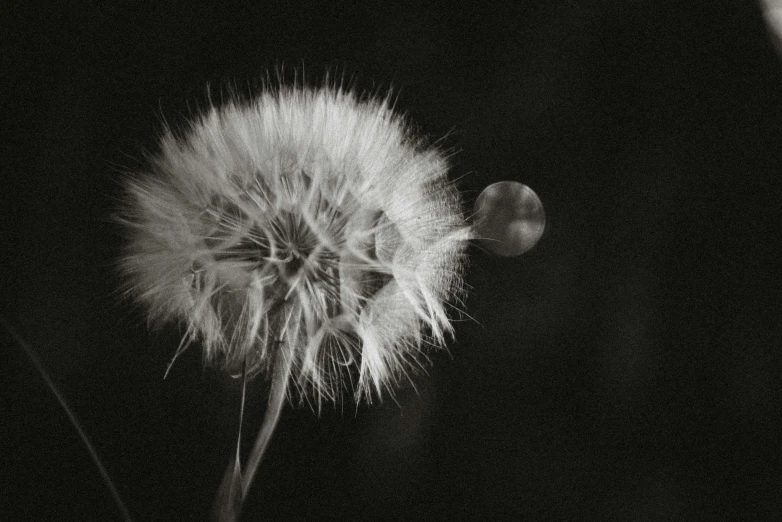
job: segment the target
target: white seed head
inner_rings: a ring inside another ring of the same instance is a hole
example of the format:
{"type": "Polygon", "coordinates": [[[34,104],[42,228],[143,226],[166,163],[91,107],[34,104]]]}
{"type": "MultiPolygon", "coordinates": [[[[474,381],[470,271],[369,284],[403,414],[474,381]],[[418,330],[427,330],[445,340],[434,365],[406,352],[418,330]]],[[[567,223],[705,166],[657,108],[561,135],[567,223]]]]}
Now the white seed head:
{"type": "Polygon", "coordinates": [[[447,302],[461,291],[465,244],[471,234],[461,214],[458,192],[446,179],[447,163],[442,153],[413,138],[406,123],[381,100],[359,100],[354,94],[338,89],[285,88],[265,92],[250,102],[233,102],[207,111],[179,137],[166,130],[148,171],[127,182],[127,199],[119,215],[128,232],[128,244],[120,264],[127,281],[126,293],[145,306],[151,323],[180,322],[187,328],[180,351],[197,340],[203,347],[205,362],[239,374],[245,364],[250,375],[272,371],[276,357],[285,357],[293,366],[292,380],[305,399],[336,400],[347,382],[354,386],[357,400],[381,393],[416,363],[424,345],[442,346],[451,328],[446,311],[447,302]]]}

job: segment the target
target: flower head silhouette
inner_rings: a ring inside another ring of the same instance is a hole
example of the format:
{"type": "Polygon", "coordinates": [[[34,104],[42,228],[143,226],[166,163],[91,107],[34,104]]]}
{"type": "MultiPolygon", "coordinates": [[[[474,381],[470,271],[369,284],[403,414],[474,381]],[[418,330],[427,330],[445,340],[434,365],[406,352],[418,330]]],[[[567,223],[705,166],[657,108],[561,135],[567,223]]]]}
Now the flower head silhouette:
{"type": "Polygon", "coordinates": [[[347,382],[353,383],[358,401],[384,392],[414,363],[425,344],[441,345],[451,330],[445,303],[461,290],[465,243],[471,234],[462,217],[458,192],[447,182],[445,155],[413,137],[405,120],[393,112],[386,101],[359,99],[354,93],[334,88],[310,89],[297,87],[268,91],[249,102],[233,101],[219,108],[211,108],[179,135],[167,130],[162,139],[159,153],[151,159],[149,172],[131,179],[127,185],[127,201],[120,214],[130,236],[120,265],[127,278],[126,292],[145,306],[151,323],[181,321],[187,329],[177,355],[195,340],[202,344],[205,362],[247,376],[271,371],[284,360],[292,382],[305,398],[320,402],[337,399],[347,382]],[[356,370],[357,380],[350,378],[351,368],[356,370]]]}

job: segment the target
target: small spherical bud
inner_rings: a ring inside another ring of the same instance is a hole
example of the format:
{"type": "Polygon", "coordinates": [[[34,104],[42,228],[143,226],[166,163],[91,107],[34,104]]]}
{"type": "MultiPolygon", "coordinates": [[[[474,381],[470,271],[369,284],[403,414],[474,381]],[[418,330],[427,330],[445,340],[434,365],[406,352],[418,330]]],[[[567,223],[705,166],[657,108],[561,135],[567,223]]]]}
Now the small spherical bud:
{"type": "Polygon", "coordinates": [[[518,182],[510,181],[502,181],[490,185],[479,195],[475,205],[475,229],[479,240],[484,247],[495,254],[507,257],[518,256],[533,248],[545,231],[545,213],[541,201],[532,189],[518,182]]]}

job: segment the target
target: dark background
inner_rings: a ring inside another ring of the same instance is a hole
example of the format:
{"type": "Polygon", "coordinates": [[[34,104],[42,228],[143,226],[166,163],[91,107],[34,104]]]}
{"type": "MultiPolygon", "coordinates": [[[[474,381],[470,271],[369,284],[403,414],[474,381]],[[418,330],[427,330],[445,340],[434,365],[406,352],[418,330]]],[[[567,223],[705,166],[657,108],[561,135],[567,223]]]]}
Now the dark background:
{"type": "MultiPolygon", "coordinates": [[[[161,377],[182,333],[176,327],[148,333],[140,312],[115,297],[120,230],[107,219],[117,203],[120,172],[142,168],[144,150],[154,150],[162,119],[178,124],[207,103],[206,89],[254,93],[267,71],[305,71],[306,82],[319,85],[326,71],[337,72],[358,90],[397,92],[397,107],[416,121],[419,131],[457,151],[452,168],[468,208],[486,185],[512,179],[533,187],[544,203],[549,223],[541,243],[524,256],[503,260],[471,247],[467,312],[474,320],[460,321],[449,354],[434,354],[429,372],[381,404],[327,408],[319,418],[307,408],[286,407],[246,508],[246,520],[492,520],[503,519],[690,520],[775,520],[780,490],[780,290],[782,115],[782,62],[775,56],[758,7],[752,2],[499,1],[425,7],[376,1],[348,3],[252,2],[203,8],[190,2],[86,2],[1,7],[2,111],[2,313],[34,347],[84,425],[133,515],[140,520],[205,520],[235,438],[239,391],[236,382],[201,367],[197,348],[182,356],[166,381],[161,377]]],[[[1,332],[0,519],[113,520],[120,516],[73,427],[20,348],[1,332]]],[[[267,385],[260,379],[251,386],[244,437],[251,442],[262,418],[267,385]]]]}

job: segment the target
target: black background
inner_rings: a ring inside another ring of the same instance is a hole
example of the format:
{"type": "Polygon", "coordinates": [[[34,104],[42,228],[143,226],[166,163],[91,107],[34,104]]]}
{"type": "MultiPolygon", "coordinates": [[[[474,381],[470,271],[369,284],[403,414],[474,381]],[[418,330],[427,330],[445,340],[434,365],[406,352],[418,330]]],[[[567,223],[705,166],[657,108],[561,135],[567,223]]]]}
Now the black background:
{"type": "MultiPolygon", "coordinates": [[[[520,258],[499,259],[471,246],[467,313],[449,353],[433,354],[429,372],[381,404],[326,408],[319,418],[307,408],[286,407],[245,510],[247,520],[446,520],[549,519],[658,520],[775,519],[780,480],[780,259],[782,124],[782,62],[775,56],[758,7],[752,2],[496,1],[462,6],[441,4],[254,2],[203,7],[187,2],[86,2],[2,7],[2,81],[2,313],[35,348],[90,436],[135,518],[142,520],[205,520],[236,436],[238,383],[201,367],[198,349],[183,355],[166,381],[161,377],[182,333],[176,327],[148,333],[139,311],[117,299],[114,264],[123,238],[108,217],[117,204],[119,172],[143,168],[143,151],[154,150],[162,119],[180,123],[207,103],[206,91],[254,93],[268,71],[319,85],[328,70],[359,90],[384,93],[391,86],[420,132],[456,151],[452,168],[468,208],[483,188],[496,180],[518,180],[537,191],[547,211],[548,229],[537,247],[520,258]]],[[[1,335],[0,519],[113,520],[120,516],[76,432],[24,354],[5,332],[1,335]]],[[[245,437],[250,442],[261,421],[267,385],[260,379],[250,388],[245,437]]]]}

